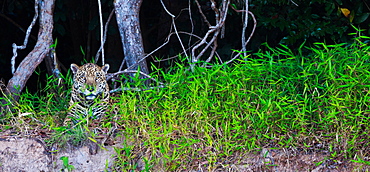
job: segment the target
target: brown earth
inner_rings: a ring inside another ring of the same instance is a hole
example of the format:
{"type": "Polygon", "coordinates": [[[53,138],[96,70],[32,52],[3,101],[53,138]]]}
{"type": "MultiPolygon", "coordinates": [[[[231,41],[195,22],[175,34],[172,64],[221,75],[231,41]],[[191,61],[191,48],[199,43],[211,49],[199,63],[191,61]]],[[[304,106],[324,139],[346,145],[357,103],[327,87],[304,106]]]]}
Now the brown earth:
{"type": "MultiPolygon", "coordinates": [[[[65,156],[69,158],[69,164],[74,166],[75,170],[79,172],[104,171],[117,171],[113,168],[116,153],[113,147],[118,147],[122,148],[122,143],[117,142],[115,145],[105,147],[105,149],[99,149],[93,156],[88,146],[83,146],[79,148],[72,148],[68,150],[60,151],[51,151],[45,145],[42,140],[34,138],[14,137],[0,135],[0,172],[39,172],[66,171],[60,158],[65,156]]],[[[237,172],[256,171],[264,171],[287,172],[291,171],[334,172],[357,171],[370,171],[370,167],[362,164],[356,163],[346,160],[330,159],[327,153],[323,152],[312,151],[293,149],[268,149],[266,148],[254,153],[247,153],[237,158],[231,158],[232,161],[219,163],[220,165],[215,169],[208,168],[208,162],[194,162],[199,165],[191,170],[181,170],[184,171],[198,172],[205,171],[233,171],[237,172]]],[[[137,172],[143,169],[143,161],[137,160],[137,172]]],[[[155,167],[150,171],[164,171],[153,166],[155,167]]]]}

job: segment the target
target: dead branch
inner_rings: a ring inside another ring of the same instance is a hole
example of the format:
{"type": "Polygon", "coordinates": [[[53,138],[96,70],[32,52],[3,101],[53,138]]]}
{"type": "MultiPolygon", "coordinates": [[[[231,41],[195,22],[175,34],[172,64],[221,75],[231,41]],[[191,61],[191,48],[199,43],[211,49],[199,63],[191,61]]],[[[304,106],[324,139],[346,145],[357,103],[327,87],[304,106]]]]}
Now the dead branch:
{"type": "Polygon", "coordinates": [[[202,16],[204,21],[208,26],[209,27],[211,27],[211,25],[208,20],[204,14],[198,1],[199,0],[195,0],[196,3],[199,11],[201,15],[202,16]]]}
{"type": "Polygon", "coordinates": [[[18,46],[14,43],[12,44],[13,50],[13,56],[11,60],[12,70],[12,74],[14,74],[15,70],[15,60],[17,56],[17,50],[20,49],[25,49],[27,45],[30,34],[32,29],[35,24],[38,17],[38,7],[39,1],[37,0],[35,0],[34,11],[35,9],[35,14],[31,23],[27,30],[26,35],[23,44],[24,45],[18,46]]]}
{"type": "MultiPolygon", "coordinates": [[[[201,37],[194,34],[182,31],[177,32],[180,34],[185,34],[191,36],[189,37],[194,37],[200,40],[196,42],[192,45],[188,45],[190,46],[185,50],[187,51],[191,48],[195,46],[195,44],[197,44],[202,39],[201,37]]],[[[171,36],[175,34],[174,32],[173,32],[169,34],[166,39],[166,42],[165,42],[160,46],[148,54],[149,55],[153,54],[155,52],[164,46],[168,43],[171,36]]],[[[165,59],[158,60],[154,60],[154,62],[160,62],[173,59],[179,57],[179,55],[175,55],[177,56],[173,56],[165,59]]],[[[222,61],[218,53],[216,51],[215,53],[217,58],[222,61]]],[[[182,52],[179,54],[183,55],[184,53],[182,52]]],[[[206,42],[207,44],[209,43],[207,42],[206,42]]]]}
{"type": "MultiPolygon", "coordinates": [[[[211,51],[210,55],[206,60],[207,64],[211,60],[216,50],[217,46],[217,38],[225,23],[228,8],[230,1],[231,0],[223,0],[222,3],[219,8],[216,8],[216,2],[213,0],[211,0],[211,7],[212,9],[215,13],[216,25],[214,26],[210,26],[208,31],[205,35],[201,41],[201,42],[194,46],[192,50],[192,63],[194,63],[200,60],[200,59],[206,51],[210,48],[211,44],[213,44],[213,47],[211,51]],[[205,46],[197,56],[194,52],[201,47],[200,46],[204,45],[205,43],[205,46]],[[207,44],[207,39],[209,38],[212,33],[212,35],[211,39],[207,44]]],[[[201,9],[201,8],[198,3],[198,8],[202,14],[201,9]]]]}
{"type": "MultiPolygon", "coordinates": [[[[254,25],[251,33],[248,39],[245,43],[246,44],[242,46],[244,46],[248,44],[251,38],[254,34],[254,32],[256,28],[257,22],[253,13],[249,11],[248,10],[248,14],[251,15],[254,22],[254,25]]],[[[240,56],[242,52],[238,52],[233,58],[226,62],[226,64],[228,64],[235,60],[236,58],[240,56]]],[[[244,12],[244,10],[239,10],[236,12],[244,12]]]]}
{"type": "Polygon", "coordinates": [[[167,13],[168,14],[171,16],[172,24],[173,28],[174,28],[176,35],[177,36],[181,46],[185,55],[188,56],[185,49],[181,39],[178,33],[177,28],[175,22],[175,15],[174,15],[168,11],[164,3],[163,4],[163,0],[160,0],[161,3],[163,7],[167,13]]]}
{"type": "Polygon", "coordinates": [[[160,88],[164,88],[164,85],[158,85],[160,86],[153,87],[149,87],[144,89],[138,88],[134,87],[136,88],[126,87],[122,88],[118,88],[111,90],[110,89],[110,93],[112,93],[120,91],[130,91],[128,90],[133,91],[143,91],[156,89],[160,88]]]}
{"type": "Polygon", "coordinates": [[[291,2],[295,5],[297,6],[299,5],[292,0],[289,1],[291,2]]]}
{"type": "Polygon", "coordinates": [[[109,80],[113,78],[114,76],[126,73],[138,73],[144,76],[149,79],[154,81],[155,82],[159,83],[159,84],[163,85],[163,83],[158,81],[149,75],[143,72],[135,70],[127,70],[127,69],[123,71],[119,71],[114,73],[108,74],[106,80],[109,80]]]}
{"type": "MultiPolygon", "coordinates": [[[[4,18],[14,25],[18,28],[23,32],[26,33],[26,30],[21,26],[10,18],[5,15],[1,13],[0,12],[0,16],[4,18]]],[[[34,40],[36,41],[37,39],[35,36],[30,34],[30,37],[34,40]]]]}
{"type": "MultiPolygon", "coordinates": [[[[35,12],[39,11],[38,10],[38,2],[40,2],[40,17],[39,21],[40,25],[38,35],[38,39],[34,48],[22,61],[14,73],[12,78],[8,82],[7,88],[9,92],[7,94],[12,95],[15,101],[17,101],[21,92],[25,86],[26,82],[34,71],[37,66],[42,62],[45,57],[50,51],[50,47],[53,41],[52,35],[53,25],[53,13],[55,2],[55,0],[42,0],[44,1],[35,0],[35,12]]],[[[15,52],[19,47],[13,44],[15,48],[15,52]]],[[[34,17],[33,24],[36,19],[34,17]]],[[[28,30],[32,30],[30,26],[28,30]]],[[[29,33],[25,36],[28,37],[29,33]]]]}
{"type": "MultiPolygon", "coordinates": [[[[188,3],[188,7],[189,15],[191,26],[191,33],[189,34],[193,34],[194,30],[194,24],[192,19],[191,8],[191,1],[189,0],[188,3]]],[[[192,40],[192,37],[190,37],[188,42],[188,46],[189,48],[192,40]]]]}
{"type": "MultiPolygon", "coordinates": [[[[101,0],[98,0],[99,13],[100,29],[100,39],[101,43],[102,57],[102,65],[106,64],[105,63],[104,48],[103,31],[104,33],[103,26],[102,14],[101,5],[101,0]]],[[[97,62],[96,60],[95,63],[97,62]]]]}
{"type": "MultiPolygon", "coordinates": [[[[244,53],[243,54],[245,58],[247,56],[246,51],[245,35],[246,30],[248,23],[248,13],[243,13],[245,18],[244,19],[243,27],[242,32],[242,50],[240,50],[244,53]]],[[[245,0],[245,11],[247,12],[249,11],[248,8],[249,7],[248,0],[245,0]]]]}
{"type": "Polygon", "coordinates": [[[108,27],[109,24],[112,17],[114,13],[114,9],[113,9],[110,14],[104,28],[104,31],[103,40],[99,49],[97,53],[96,52],[95,61],[96,62],[99,60],[100,54],[101,53],[105,43],[107,35],[108,27]]]}
{"type": "MultiPolygon", "coordinates": [[[[238,12],[242,12],[246,13],[244,20],[243,31],[243,36],[244,40],[242,40],[242,52],[246,52],[246,46],[249,42],[255,31],[257,23],[255,17],[252,12],[248,11],[248,1],[246,1],[246,10],[238,10],[229,4],[230,0],[223,0],[219,8],[216,8],[216,3],[214,0],[210,0],[212,9],[215,13],[216,24],[215,26],[211,26],[208,20],[204,14],[198,0],[195,0],[199,11],[204,21],[209,27],[208,31],[204,37],[200,37],[191,33],[179,31],[180,32],[171,32],[167,37],[165,42],[160,46],[145,56],[143,59],[151,55],[167,44],[168,44],[170,37],[175,34],[186,34],[201,40],[191,45],[189,43],[189,47],[183,52],[185,52],[192,47],[192,63],[197,62],[208,49],[211,48],[211,52],[209,57],[207,58],[205,62],[208,63],[210,62],[215,54],[218,59],[223,63],[220,57],[217,53],[216,48],[217,50],[217,38],[220,33],[222,34],[225,24],[228,7],[231,7],[234,11],[238,12]],[[248,20],[247,14],[251,15],[253,20],[254,24],[251,34],[245,42],[245,31],[248,24],[246,20],[248,20]],[[195,55],[195,51],[202,45],[206,45],[205,46],[198,55],[195,55]],[[211,36],[211,41],[206,40],[211,36]]],[[[241,51],[237,54],[233,58],[226,62],[226,64],[230,63],[234,60],[241,55],[241,51]]],[[[178,57],[178,55],[164,59],[154,61],[157,62],[168,60],[178,57]]],[[[206,66],[203,63],[203,67],[212,67],[210,66],[206,66]]],[[[186,53],[179,53],[184,54],[186,53]]],[[[190,6],[189,9],[190,12],[190,6]]]]}

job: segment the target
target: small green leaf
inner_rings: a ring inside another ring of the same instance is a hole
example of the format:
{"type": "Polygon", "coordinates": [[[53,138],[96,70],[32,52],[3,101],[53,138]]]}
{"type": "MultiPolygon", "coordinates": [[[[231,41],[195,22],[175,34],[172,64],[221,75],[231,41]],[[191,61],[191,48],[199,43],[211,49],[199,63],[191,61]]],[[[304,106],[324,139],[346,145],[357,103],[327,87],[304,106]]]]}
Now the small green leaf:
{"type": "Polygon", "coordinates": [[[90,137],[87,138],[89,139],[95,143],[96,143],[98,142],[94,139],[90,137]]]}
{"type": "Polygon", "coordinates": [[[368,19],[370,14],[370,13],[364,13],[359,16],[356,16],[356,18],[354,22],[354,23],[358,24],[362,23],[368,19]]]}

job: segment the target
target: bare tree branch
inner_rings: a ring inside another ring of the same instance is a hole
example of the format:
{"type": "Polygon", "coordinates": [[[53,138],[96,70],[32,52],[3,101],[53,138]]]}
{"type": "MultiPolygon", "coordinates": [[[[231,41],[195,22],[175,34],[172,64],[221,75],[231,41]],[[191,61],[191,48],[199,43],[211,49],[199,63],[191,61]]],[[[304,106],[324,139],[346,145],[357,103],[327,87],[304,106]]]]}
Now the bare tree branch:
{"type": "Polygon", "coordinates": [[[129,91],[127,90],[134,91],[143,91],[150,90],[158,88],[164,88],[164,85],[158,85],[160,86],[153,87],[149,87],[145,89],[137,88],[126,87],[124,88],[118,88],[111,90],[110,89],[110,93],[112,93],[120,91],[129,91]]]}
{"type": "MultiPolygon", "coordinates": [[[[210,26],[208,31],[203,38],[200,43],[197,44],[192,50],[192,63],[199,61],[199,60],[212,44],[213,44],[213,47],[209,56],[206,61],[208,64],[212,58],[217,47],[217,38],[223,26],[224,26],[227,14],[228,7],[230,2],[229,0],[223,0],[222,4],[219,8],[219,9],[216,8],[216,4],[214,0],[211,0],[211,6],[214,12],[215,12],[216,24],[215,26],[210,26]],[[203,45],[206,44],[205,46],[198,55],[195,55],[195,51],[201,47],[203,45]],[[212,34],[211,42],[210,40],[209,43],[206,43],[207,38],[211,35],[212,34]]],[[[191,69],[193,69],[194,64],[191,64],[191,69]]],[[[197,7],[201,10],[199,6],[197,7]]]]}
{"type": "MultiPolygon", "coordinates": [[[[103,25],[102,13],[101,6],[101,0],[98,0],[99,13],[100,27],[100,39],[101,43],[102,59],[102,65],[104,65],[105,64],[104,47],[103,32],[104,34],[103,25]]],[[[97,62],[96,60],[95,63],[97,62]]]]}
{"type": "MultiPolygon", "coordinates": [[[[1,13],[0,12],[0,16],[4,18],[17,27],[23,32],[26,33],[26,30],[21,26],[10,18],[5,15],[1,13]]],[[[34,40],[36,41],[37,39],[35,36],[30,34],[30,37],[34,40]]]]}
{"type": "MultiPolygon", "coordinates": [[[[188,51],[189,48],[192,48],[192,63],[197,62],[209,48],[211,48],[209,57],[204,61],[207,62],[201,66],[205,67],[212,67],[205,64],[210,62],[215,54],[222,64],[223,63],[216,50],[217,48],[217,38],[220,33],[222,34],[225,24],[228,8],[230,7],[237,12],[242,12],[246,13],[244,17],[243,31],[242,42],[242,50],[230,60],[226,62],[226,64],[230,63],[238,57],[239,57],[242,52],[246,53],[246,46],[249,42],[255,31],[257,22],[252,12],[248,11],[248,1],[245,2],[246,7],[244,8],[247,10],[238,10],[231,6],[229,0],[223,0],[219,8],[216,7],[216,3],[214,0],[210,0],[212,9],[215,13],[216,24],[215,26],[211,26],[208,20],[204,14],[203,15],[202,9],[198,1],[199,0],[195,0],[199,11],[202,16],[205,23],[209,26],[209,30],[202,38],[198,36],[191,33],[179,31],[177,32],[171,32],[167,37],[165,42],[160,46],[145,56],[148,57],[168,43],[171,36],[175,34],[186,34],[199,39],[195,44],[191,45],[189,42],[189,46],[184,52],[188,51]],[[245,39],[248,16],[247,14],[251,15],[254,22],[253,29],[248,39],[245,42],[245,39]],[[195,53],[195,51],[205,44],[205,46],[197,56],[195,53]],[[209,41],[206,40],[211,37],[211,40],[209,41]]],[[[179,56],[174,56],[168,58],[154,61],[157,62],[168,60],[178,57],[179,56]]],[[[247,55],[245,53],[244,57],[247,55]]],[[[189,9],[190,12],[190,6],[189,9]]]]}
{"type": "MultiPolygon", "coordinates": [[[[196,42],[192,45],[188,45],[190,46],[185,50],[187,51],[193,47],[199,42],[201,42],[199,41],[203,39],[201,37],[191,33],[180,31],[177,33],[181,34],[185,34],[190,36],[191,37],[189,38],[194,37],[198,39],[200,40],[196,42]]],[[[161,48],[169,42],[170,37],[174,34],[176,33],[173,32],[171,33],[170,33],[166,39],[167,41],[160,46],[156,49],[151,52],[150,55],[154,53],[157,50],[161,48]]],[[[154,60],[155,62],[159,62],[168,60],[173,59],[179,57],[177,54],[176,56],[174,56],[164,59],[158,60],[154,60]]],[[[215,53],[216,56],[220,61],[222,64],[222,60],[221,58],[217,52],[216,50],[215,53]]],[[[208,44],[209,44],[209,42],[205,42],[208,44]]],[[[181,55],[184,53],[180,53],[181,55]]],[[[212,46],[211,46],[212,48],[214,47],[212,46]]]]}
{"type": "MultiPolygon", "coordinates": [[[[192,15],[191,11],[192,13],[191,8],[191,0],[189,0],[188,3],[188,7],[189,15],[191,26],[191,33],[189,34],[193,34],[194,30],[194,25],[192,17],[192,15]]],[[[192,39],[192,37],[190,37],[188,43],[188,47],[190,47],[192,39]]]]}
{"type": "Polygon", "coordinates": [[[158,81],[157,80],[153,78],[149,75],[143,72],[135,70],[126,70],[122,71],[119,71],[114,73],[108,74],[106,80],[109,80],[113,78],[114,76],[119,75],[125,73],[139,73],[147,78],[156,82],[162,85],[163,85],[163,83],[158,81]]]}
{"type": "Polygon", "coordinates": [[[19,46],[18,46],[14,43],[12,44],[13,50],[13,56],[11,60],[12,70],[12,74],[14,74],[15,70],[15,60],[17,56],[17,50],[20,49],[25,49],[27,45],[30,34],[32,29],[35,24],[38,17],[38,7],[39,1],[37,0],[35,0],[34,11],[35,9],[35,14],[31,23],[27,30],[23,45],[19,46]]]}
{"type": "Polygon", "coordinates": [[[246,30],[248,23],[248,6],[249,8],[248,0],[245,0],[245,11],[247,12],[243,13],[244,15],[244,20],[242,32],[242,50],[240,50],[244,53],[243,54],[245,58],[247,56],[246,51],[245,35],[246,30]]]}
{"type": "Polygon", "coordinates": [[[102,42],[100,47],[97,53],[96,52],[95,61],[96,62],[99,60],[100,54],[101,53],[105,43],[107,35],[108,27],[109,24],[112,17],[114,13],[114,9],[113,9],[110,14],[108,19],[105,25],[104,30],[103,42],[102,42]]]}
{"type": "Polygon", "coordinates": [[[166,12],[171,16],[172,24],[173,27],[175,31],[176,35],[177,36],[181,46],[185,55],[188,56],[185,49],[181,39],[179,35],[178,34],[177,28],[175,22],[175,16],[169,12],[163,2],[163,0],[160,0],[161,3],[166,12]]]}
{"type": "MultiPolygon", "coordinates": [[[[22,61],[11,78],[8,83],[7,88],[9,92],[6,94],[11,94],[16,102],[19,98],[19,94],[23,89],[27,81],[38,65],[42,62],[45,57],[50,51],[50,47],[53,41],[52,34],[54,20],[53,22],[53,15],[55,0],[40,0],[40,14],[41,16],[39,21],[40,25],[38,35],[38,39],[34,48],[22,61]]],[[[38,11],[37,6],[35,4],[35,10],[38,11]]],[[[39,0],[34,0],[38,5],[39,0]]]]}
{"type": "Polygon", "coordinates": [[[299,5],[292,0],[289,1],[291,2],[295,5],[297,6],[299,5]]]}
{"type": "MultiPolygon", "coordinates": [[[[246,46],[249,42],[251,38],[254,34],[254,32],[256,28],[257,22],[253,13],[249,11],[248,10],[248,14],[249,14],[251,15],[254,22],[253,30],[252,31],[248,39],[245,43],[246,46]]],[[[242,52],[238,52],[238,54],[236,54],[233,58],[226,62],[226,64],[228,64],[235,60],[236,58],[240,56],[242,52]]],[[[242,11],[236,11],[239,12],[244,12],[242,11]]]]}
{"type": "Polygon", "coordinates": [[[204,21],[208,26],[209,27],[211,27],[211,25],[208,20],[204,14],[198,1],[199,0],[195,0],[196,3],[199,11],[201,15],[202,16],[204,21]]]}

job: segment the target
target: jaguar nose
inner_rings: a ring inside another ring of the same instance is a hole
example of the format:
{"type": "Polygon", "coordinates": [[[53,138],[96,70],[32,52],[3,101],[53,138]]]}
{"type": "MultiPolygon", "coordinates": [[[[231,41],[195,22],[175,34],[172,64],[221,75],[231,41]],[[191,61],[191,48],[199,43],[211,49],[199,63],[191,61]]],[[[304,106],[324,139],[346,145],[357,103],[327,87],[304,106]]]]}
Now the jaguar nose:
{"type": "Polygon", "coordinates": [[[88,85],[87,84],[86,89],[91,92],[94,91],[94,87],[92,85],[88,85]]]}

